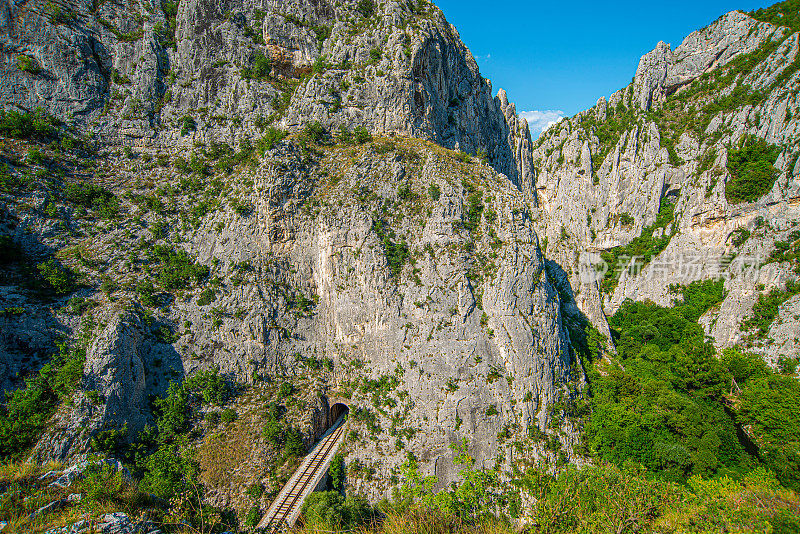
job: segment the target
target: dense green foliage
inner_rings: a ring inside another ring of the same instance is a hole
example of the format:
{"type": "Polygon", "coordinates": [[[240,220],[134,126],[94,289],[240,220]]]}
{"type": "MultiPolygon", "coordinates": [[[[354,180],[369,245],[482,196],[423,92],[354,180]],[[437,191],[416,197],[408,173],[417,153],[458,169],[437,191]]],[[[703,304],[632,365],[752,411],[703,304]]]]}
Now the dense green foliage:
{"type": "Polygon", "coordinates": [[[778,175],[777,169],[773,166],[782,149],[768,144],[762,140],[748,139],[741,148],[728,151],[728,168],[732,174],[725,188],[726,197],[730,203],[753,202],[770,192],[778,175]]]}
{"type": "Polygon", "coordinates": [[[670,309],[650,303],[626,301],[609,321],[619,353],[618,361],[596,363],[590,367],[592,413],[586,435],[588,450],[598,457],[620,466],[633,462],[643,466],[650,475],[662,480],[685,482],[695,475],[710,476],[725,474],[738,477],[762,463],[774,471],[783,484],[797,490],[800,477],[800,458],[797,454],[798,426],[795,415],[789,413],[800,395],[800,387],[795,379],[773,374],[760,357],[729,349],[720,360],[697,321],[700,316],[723,300],[725,296],[723,280],[696,282],[686,287],[671,287],[680,294],[670,309]],[[740,432],[742,423],[752,429],[757,443],[753,444],[740,432]],[[729,409],[732,394],[740,400],[738,412],[729,409]]]}
{"type": "Polygon", "coordinates": [[[155,245],[152,255],[152,259],[160,264],[157,276],[158,281],[165,290],[187,289],[191,286],[192,282],[199,283],[209,275],[209,267],[194,262],[187,252],[183,249],[175,250],[172,246],[162,245],[155,245]]]}
{"type": "Polygon", "coordinates": [[[36,139],[43,140],[54,135],[55,131],[53,124],[53,120],[49,118],[40,107],[36,111],[28,113],[22,113],[13,110],[9,111],[0,111],[0,134],[10,137],[20,139],[36,139]]]}
{"type": "Polygon", "coordinates": [[[767,374],[767,376],[753,376],[745,385],[742,392],[738,416],[742,423],[748,425],[755,434],[760,450],[760,456],[766,465],[775,472],[783,484],[796,491],[800,491],[800,409],[800,383],[795,377],[767,374]]]}
{"type": "Polygon", "coordinates": [[[651,303],[625,302],[609,322],[614,331],[621,362],[609,366],[604,375],[596,374],[592,382],[592,399],[593,413],[587,430],[590,449],[602,458],[619,465],[632,460],[667,480],[682,481],[695,474],[707,476],[720,472],[748,469],[752,462],[737,438],[735,424],[719,402],[729,382],[729,375],[715,355],[714,347],[705,342],[704,330],[696,323],[696,317],[721,300],[719,287],[713,284],[705,287],[696,286],[684,291],[684,302],[673,308],[663,308],[651,303]]]}
{"type": "Polygon", "coordinates": [[[337,491],[313,492],[306,500],[302,509],[306,522],[316,528],[327,530],[349,530],[365,524],[376,514],[365,499],[349,495],[345,498],[337,491]]]}
{"type": "Polygon", "coordinates": [[[762,8],[750,13],[750,16],[762,21],[768,22],[774,25],[790,27],[794,33],[800,31],[800,0],[788,0],[774,4],[766,8],[762,8]]]}
{"type": "Polygon", "coordinates": [[[54,259],[52,258],[37,264],[37,276],[32,280],[40,290],[46,293],[56,295],[65,295],[75,291],[77,287],[75,279],[75,273],[70,269],[64,266],[54,259]]]}
{"type": "Polygon", "coordinates": [[[260,80],[269,78],[272,66],[269,58],[259,51],[255,53],[250,66],[246,66],[241,69],[241,74],[243,78],[260,80]]]}
{"type": "Polygon", "coordinates": [[[36,374],[25,381],[25,387],[11,392],[6,392],[6,404],[0,407],[0,458],[6,461],[19,456],[31,446],[43,431],[47,422],[60,402],[64,402],[71,397],[83,373],[83,366],[86,356],[86,349],[94,324],[86,322],[82,337],[70,346],[65,343],[59,345],[57,353],[36,374]]]}
{"type": "Polygon", "coordinates": [[[332,460],[329,469],[329,474],[331,481],[331,486],[336,490],[340,491],[344,489],[344,484],[346,472],[344,457],[341,453],[337,453],[332,460]]]}
{"type": "Polygon", "coordinates": [[[65,186],[63,192],[65,199],[70,202],[86,209],[92,209],[101,217],[107,219],[111,219],[117,216],[120,210],[120,203],[118,198],[114,194],[100,186],[87,183],[70,183],[65,186]]]}

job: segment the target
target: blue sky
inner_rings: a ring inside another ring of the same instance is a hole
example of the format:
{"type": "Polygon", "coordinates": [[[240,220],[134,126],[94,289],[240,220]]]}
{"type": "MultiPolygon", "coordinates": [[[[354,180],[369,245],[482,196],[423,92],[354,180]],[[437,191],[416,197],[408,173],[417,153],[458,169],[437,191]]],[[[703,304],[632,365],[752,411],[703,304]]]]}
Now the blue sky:
{"type": "Polygon", "coordinates": [[[533,131],[561,115],[569,116],[594,105],[599,97],[606,96],[627,85],[635,73],[639,58],[662,40],[677,47],[686,35],[709,24],[725,13],[736,9],[747,11],[770,5],[775,2],[744,0],[624,0],[611,3],[585,0],[575,1],[518,1],[492,2],[468,0],[433,0],[444,12],[449,22],[455,25],[463,40],[475,56],[484,76],[492,80],[494,91],[504,87],[520,112],[526,112],[533,131]]]}

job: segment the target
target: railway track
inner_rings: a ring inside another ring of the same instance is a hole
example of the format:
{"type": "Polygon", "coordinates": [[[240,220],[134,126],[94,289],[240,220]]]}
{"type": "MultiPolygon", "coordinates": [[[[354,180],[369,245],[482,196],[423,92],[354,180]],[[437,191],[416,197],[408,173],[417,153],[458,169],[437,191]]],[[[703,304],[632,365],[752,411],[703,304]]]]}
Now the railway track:
{"type": "Polygon", "coordinates": [[[337,450],[345,428],[345,414],[334,425],[327,435],[320,440],[312,451],[306,457],[282,490],[256,528],[270,534],[284,531],[291,528],[299,515],[301,507],[305,499],[315,488],[329,466],[330,460],[337,450]]]}

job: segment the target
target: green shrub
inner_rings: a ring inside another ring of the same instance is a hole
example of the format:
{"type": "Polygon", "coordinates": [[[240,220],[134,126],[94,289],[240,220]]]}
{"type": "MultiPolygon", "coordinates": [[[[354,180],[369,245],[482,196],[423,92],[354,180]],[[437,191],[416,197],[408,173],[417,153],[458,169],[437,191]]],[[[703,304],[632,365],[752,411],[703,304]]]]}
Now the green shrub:
{"type": "Polygon", "coordinates": [[[272,419],[268,419],[267,422],[262,430],[262,437],[269,443],[276,447],[280,446],[283,441],[283,426],[276,417],[272,419]]]}
{"type": "Polygon", "coordinates": [[[683,301],[673,308],[663,308],[651,303],[625,301],[617,312],[609,321],[622,365],[610,364],[602,374],[592,371],[591,418],[587,427],[590,449],[599,457],[620,466],[632,461],[642,465],[661,479],[680,482],[695,474],[712,475],[719,470],[740,470],[751,464],[752,459],[739,439],[734,422],[719,399],[730,385],[730,375],[721,361],[716,358],[713,346],[706,342],[705,332],[696,320],[707,308],[720,301],[724,294],[721,281],[697,283],[683,289],[683,301]]]}
{"type": "Polygon", "coordinates": [[[261,511],[259,505],[253,505],[249,510],[246,515],[244,523],[246,527],[255,527],[259,522],[261,518],[261,511]]]}
{"type": "Polygon", "coordinates": [[[279,388],[278,396],[282,399],[287,398],[293,394],[294,388],[292,384],[288,382],[282,382],[279,388]]]}
{"type": "Polygon", "coordinates": [[[69,268],[65,267],[52,258],[44,262],[37,264],[37,269],[39,277],[39,287],[46,292],[58,295],[63,295],[71,293],[77,289],[77,285],[75,281],[75,275],[69,268]]]}
{"type": "Polygon", "coordinates": [[[59,5],[53,3],[49,3],[44,7],[51,23],[56,25],[63,24],[68,24],[77,18],[77,15],[69,9],[64,9],[59,5]]]}
{"type": "Polygon", "coordinates": [[[799,359],[783,356],[778,359],[778,366],[781,373],[790,376],[794,376],[797,372],[800,361],[797,360],[799,359]]]}
{"type": "Polygon", "coordinates": [[[33,57],[26,55],[21,55],[17,57],[17,66],[20,71],[27,72],[31,74],[37,74],[42,71],[37,62],[33,57]]]}
{"type": "Polygon", "coordinates": [[[190,393],[184,384],[175,381],[171,381],[165,397],[156,399],[153,402],[157,416],[157,425],[159,434],[165,439],[172,439],[189,429],[189,418],[190,414],[189,409],[190,393]]]}
{"type": "Polygon", "coordinates": [[[376,6],[374,0],[359,0],[356,9],[364,18],[368,18],[372,17],[375,11],[376,6]]]}
{"type": "Polygon", "coordinates": [[[86,338],[75,342],[71,347],[64,344],[59,346],[58,353],[34,376],[25,381],[25,387],[5,394],[6,400],[5,405],[0,406],[0,458],[7,460],[19,456],[38,438],[48,422],[58,403],[66,400],[71,396],[83,374],[83,367],[86,356],[86,338]]]}
{"type": "Polygon", "coordinates": [[[263,137],[256,141],[255,149],[260,156],[264,155],[266,151],[270,150],[287,136],[287,132],[271,127],[269,127],[263,137]]]}
{"type": "Polygon", "coordinates": [[[763,140],[746,139],[742,148],[728,151],[728,168],[731,173],[731,177],[726,184],[725,191],[727,200],[732,203],[753,202],[770,192],[778,175],[778,171],[773,165],[781,152],[780,148],[768,144],[763,140]]]}
{"type": "Polygon", "coordinates": [[[217,411],[213,411],[205,413],[204,419],[207,425],[212,428],[216,427],[220,422],[220,413],[217,411]]]}
{"type": "Polygon", "coordinates": [[[740,228],[731,233],[733,247],[740,247],[750,238],[751,234],[750,230],[744,228],[740,228]]]}
{"type": "Polygon", "coordinates": [[[255,499],[260,499],[264,492],[264,487],[261,483],[254,482],[247,488],[246,493],[250,498],[255,499]]]}
{"type": "Polygon", "coordinates": [[[153,251],[152,258],[160,263],[160,269],[157,278],[162,287],[167,290],[188,289],[193,281],[198,284],[208,276],[210,270],[207,266],[196,264],[185,250],[181,249],[176,251],[173,247],[165,245],[156,245],[153,251]]]}
{"type": "Polygon", "coordinates": [[[317,529],[337,531],[348,531],[369,523],[375,514],[365,499],[349,495],[345,498],[335,491],[313,492],[306,500],[303,506],[302,511],[308,525],[313,529],[317,529]]]}
{"type": "Polygon", "coordinates": [[[13,110],[9,111],[0,111],[0,134],[10,137],[20,139],[38,139],[43,140],[55,135],[54,120],[48,117],[42,108],[38,108],[33,112],[22,113],[13,110]]]}
{"type": "Polygon", "coordinates": [[[329,64],[325,55],[320,55],[314,62],[312,66],[312,72],[316,74],[321,74],[330,69],[330,64],[329,64]]]}
{"type": "Polygon", "coordinates": [[[329,474],[331,481],[331,486],[338,491],[342,491],[344,488],[344,483],[346,474],[344,456],[340,453],[334,454],[334,456],[330,465],[329,474]]]}
{"type": "Polygon", "coordinates": [[[299,137],[300,141],[304,144],[312,143],[313,144],[320,144],[325,139],[327,132],[320,122],[316,120],[316,122],[306,125],[299,137]]]}
{"type": "Polygon", "coordinates": [[[108,219],[113,219],[119,214],[120,208],[120,203],[118,198],[111,192],[101,186],[83,182],[85,183],[69,183],[64,187],[63,192],[65,199],[69,202],[85,208],[94,210],[101,218],[108,219]]]}
{"type": "Polygon", "coordinates": [[[107,453],[112,453],[120,449],[124,444],[127,434],[127,423],[120,429],[108,429],[100,431],[91,439],[90,444],[92,450],[107,453]]]}
{"type": "Polygon", "coordinates": [[[305,445],[303,444],[302,435],[298,430],[292,427],[288,427],[284,432],[284,454],[290,457],[302,457],[306,452],[305,445]]]}
{"type": "Polygon", "coordinates": [[[185,381],[186,387],[193,392],[199,394],[204,404],[213,404],[220,405],[227,401],[233,393],[233,388],[225,378],[219,374],[218,366],[207,370],[198,371],[185,381]]]}
{"type": "Polygon", "coordinates": [[[438,184],[431,183],[428,189],[428,195],[434,202],[438,201],[441,195],[441,190],[438,184]]]}
{"type": "Polygon", "coordinates": [[[144,472],[139,486],[142,491],[152,493],[158,497],[165,499],[175,498],[187,491],[197,492],[197,479],[199,470],[197,462],[188,448],[183,447],[178,443],[161,443],[153,453],[139,460],[138,466],[144,472]]]}
{"type": "Polygon", "coordinates": [[[632,218],[628,212],[623,212],[625,213],[620,214],[619,220],[620,224],[624,227],[629,227],[633,225],[635,221],[633,217],[632,218]]]}
{"type": "Polygon", "coordinates": [[[136,289],[140,302],[147,307],[156,307],[158,303],[155,292],[155,288],[153,284],[149,279],[138,283],[136,289]]]}
{"type": "Polygon", "coordinates": [[[124,484],[121,470],[116,470],[110,465],[106,463],[91,463],[85,470],[79,485],[84,494],[82,501],[83,505],[101,505],[118,502],[123,492],[124,484]]]}
{"type": "Polygon", "coordinates": [[[374,139],[370,133],[366,128],[362,126],[357,126],[354,131],[354,139],[357,144],[364,144],[372,141],[374,139]]]}
{"type": "Polygon", "coordinates": [[[196,131],[196,122],[194,118],[189,115],[185,115],[182,119],[181,126],[181,133],[180,131],[181,136],[185,136],[194,131],[196,131]]]}
{"type": "Polygon", "coordinates": [[[470,232],[474,232],[478,230],[484,208],[482,192],[474,189],[469,195],[467,199],[464,214],[465,219],[463,223],[464,227],[470,232]]]}
{"type": "Polygon", "coordinates": [[[251,66],[246,66],[241,69],[241,74],[243,78],[261,80],[266,79],[269,77],[272,67],[271,60],[262,53],[264,52],[256,52],[251,61],[251,66]]]}
{"type": "Polygon", "coordinates": [[[373,224],[373,228],[382,243],[388,266],[392,274],[395,278],[399,277],[402,271],[404,265],[410,254],[408,246],[405,242],[394,242],[395,236],[394,231],[387,227],[383,221],[379,219],[374,219],[373,224]]]}
{"type": "Polygon", "coordinates": [[[237,413],[232,408],[227,408],[222,411],[221,416],[221,422],[226,424],[234,422],[238,417],[237,413]]]}
{"type": "Polygon", "coordinates": [[[197,299],[197,306],[203,306],[208,305],[216,300],[216,292],[210,288],[206,288],[197,299]]]}

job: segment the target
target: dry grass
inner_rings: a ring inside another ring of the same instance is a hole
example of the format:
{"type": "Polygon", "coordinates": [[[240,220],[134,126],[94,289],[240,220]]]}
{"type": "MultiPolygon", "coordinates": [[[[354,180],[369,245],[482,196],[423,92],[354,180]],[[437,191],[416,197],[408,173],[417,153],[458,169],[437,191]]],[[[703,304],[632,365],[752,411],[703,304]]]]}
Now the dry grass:
{"type": "Polygon", "coordinates": [[[49,471],[59,471],[63,469],[63,464],[56,462],[50,462],[44,465],[25,462],[10,462],[0,466],[0,486],[10,485],[16,483],[31,482],[49,471]]]}
{"type": "Polygon", "coordinates": [[[496,521],[487,521],[481,524],[475,525],[437,510],[425,508],[413,508],[403,513],[390,512],[380,520],[376,520],[372,524],[361,526],[351,530],[340,530],[332,531],[320,526],[307,524],[294,529],[294,534],[325,534],[349,532],[361,534],[515,534],[519,531],[507,523],[496,521]]]}
{"type": "Polygon", "coordinates": [[[53,462],[42,465],[21,462],[0,465],[0,521],[7,522],[2,534],[44,532],[50,529],[70,525],[82,520],[96,523],[98,518],[107,513],[123,511],[135,517],[147,502],[146,496],[140,493],[135,483],[124,481],[120,475],[90,476],[76,481],[66,488],[48,486],[53,478],[39,479],[43,475],[51,471],[62,471],[63,465],[53,462]],[[39,509],[55,501],[64,499],[73,494],[82,494],[81,502],[65,503],[56,509],[30,517],[39,509]]]}

